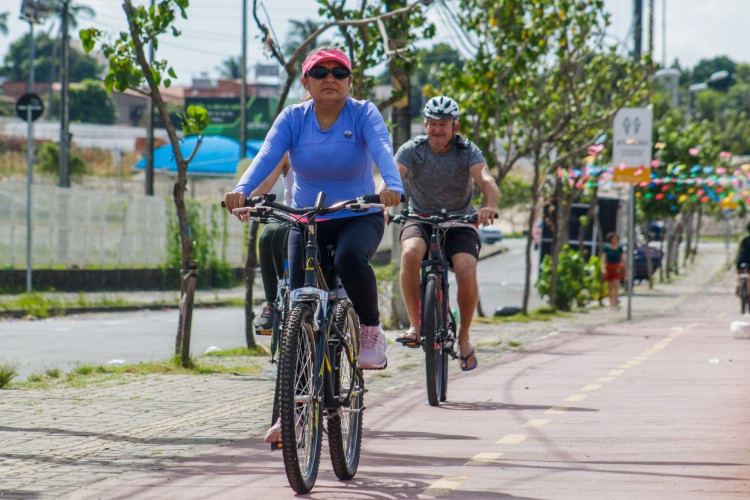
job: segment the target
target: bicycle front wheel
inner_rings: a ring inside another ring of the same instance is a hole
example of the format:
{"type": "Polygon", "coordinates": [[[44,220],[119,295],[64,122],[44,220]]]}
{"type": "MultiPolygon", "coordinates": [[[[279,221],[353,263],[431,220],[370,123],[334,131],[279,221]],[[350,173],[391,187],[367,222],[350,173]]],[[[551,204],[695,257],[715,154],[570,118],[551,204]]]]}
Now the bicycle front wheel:
{"type": "Polygon", "coordinates": [[[307,304],[301,303],[294,306],[283,331],[279,361],[279,406],[281,417],[281,429],[282,451],[286,474],[290,485],[295,492],[302,494],[311,491],[317,477],[321,450],[322,428],[322,417],[320,391],[315,382],[315,333],[313,327],[313,309],[307,304]]]}
{"type": "Polygon", "coordinates": [[[344,480],[352,479],[357,471],[361,448],[364,387],[364,381],[361,370],[357,369],[356,362],[358,356],[359,328],[358,318],[350,302],[346,300],[338,303],[335,310],[335,326],[342,335],[343,340],[335,341],[335,355],[333,367],[334,395],[338,397],[341,404],[337,410],[329,410],[327,417],[328,440],[333,468],[337,478],[344,480]]]}
{"type": "Polygon", "coordinates": [[[441,293],[438,276],[434,274],[429,274],[426,279],[423,309],[422,336],[426,359],[426,384],[428,403],[432,406],[439,406],[443,383],[443,371],[445,370],[447,376],[447,366],[440,339],[440,330],[443,324],[441,302],[441,293]]]}
{"type": "Polygon", "coordinates": [[[740,280],[740,290],[741,310],[741,314],[745,314],[746,312],[750,312],[750,304],[748,295],[747,286],[746,280],[740,280]]]}

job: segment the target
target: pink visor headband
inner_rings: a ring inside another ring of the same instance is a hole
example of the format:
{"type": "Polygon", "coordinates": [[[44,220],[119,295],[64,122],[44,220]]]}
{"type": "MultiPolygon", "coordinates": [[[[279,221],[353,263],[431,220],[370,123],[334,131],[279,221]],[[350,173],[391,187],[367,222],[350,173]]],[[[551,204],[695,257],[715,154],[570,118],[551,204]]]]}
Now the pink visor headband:
{"type": "Polygon", "coordinates": [[[307,75],[308,71],[315,66],[322,63],[331,61],[339,63],[351,71],[351,63],[348,57],[341,51],[334,49],[332,50],[325,50],[316,52],[308,57],[303,63],[302,68],[302,74],[307,75]]]}

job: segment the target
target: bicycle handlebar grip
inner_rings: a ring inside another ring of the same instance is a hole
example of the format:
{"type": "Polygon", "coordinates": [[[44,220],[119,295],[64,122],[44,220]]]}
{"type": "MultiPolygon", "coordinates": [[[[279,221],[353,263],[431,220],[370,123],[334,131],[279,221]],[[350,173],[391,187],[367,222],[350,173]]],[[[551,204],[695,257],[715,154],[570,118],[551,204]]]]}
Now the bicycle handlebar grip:
{"type": "MultiPolygon", "coordinates": [[[[380,196],[379,194],[367,194],[362,196],[363,202],[363,203],[368,204],[379,204],[381,203],[380,196]]],[[[402,193],[400,202],[404,202],[406,201],[406,197],[402,193]]]]}
{"type": "MultiPolygon", "coordinates": [[[[273,193],[267,193],[267,194],[250,198],[246,198],[245,201],[244,206],[249,207],[255,206],[257,204],[264,201],[271,202],[275,201],[277,195],[273,193]]],[[[221,204],[221,208],[226,208],[225,202],[222,199],[221,204]]]]}

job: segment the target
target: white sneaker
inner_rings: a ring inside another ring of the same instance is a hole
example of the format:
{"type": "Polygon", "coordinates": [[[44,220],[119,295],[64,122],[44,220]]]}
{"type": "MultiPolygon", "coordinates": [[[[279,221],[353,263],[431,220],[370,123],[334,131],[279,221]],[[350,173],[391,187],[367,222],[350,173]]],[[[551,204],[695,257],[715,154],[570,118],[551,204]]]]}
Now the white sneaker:
{"type": "Polygon", "coordinates": [[[373,326],[360,325],[360,338],[359,368],[373,370],[379,370],[384,369],[387,365],[387,359],[385,353],[387,346],[386,340],[381,325],[373,326]]]}

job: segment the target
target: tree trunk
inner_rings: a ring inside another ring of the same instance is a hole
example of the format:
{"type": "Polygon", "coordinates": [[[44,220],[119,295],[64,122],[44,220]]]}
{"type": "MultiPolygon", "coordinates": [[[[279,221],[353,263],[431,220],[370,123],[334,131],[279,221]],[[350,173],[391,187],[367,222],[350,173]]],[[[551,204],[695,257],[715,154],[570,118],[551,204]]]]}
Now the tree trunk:
{"type": "Polygon", "coordinates": [[[556,290],[558,275],[559,255],[562,245],[563,232],[562,227],[565,222],[562,215],[562,180],[557,176],[555,183],[555,193],[553,198],[552,223],[551,263],[550,290],[549,289],[550,305],[557,310],[556,294],[556,290]]]}
{"type": "Polygon", "coordinates": [[[694,263],[695,257],[697,256],[700,239],[702,224],[703,206],[701,205],[698,209],[698,218],[696,223],[695,234],[695,239],[694,237],[695,243],[693,249],[691,253],[691,263],[694,263]]]}
{"type": "Polygon", "coordinates": [[[255,270],[257,263],[257,254],[256,250],[259,225],[258,221],[250,221],[249,230],[246,260],[244,270],[244,278],[246,291],[245,296],[245,334],[246,346],[250,349],[256,348],[257,344],[255,339],[253,322],[255,315],[253,311],[253,291],[255,276],[255,270]]]}
{"type": "Polygon", "coordinates": [[[194,298],[197,276],[197,261],[191,261],[190,266],[186,269],[181,269],[181,283],[180,314],[178,324],[178,331],[176,341],[176,354],[179,358],[181,366],[186,368],[191,366],[190,355],[190,349],[192,318],[192,314],[194,306],[194,298]]]}
{"type": "Polygon", "coordinates": [[[694,215],[694,210],[692,207],[689,212],[684,216],[685,222],[684,226],[685,230],[685,239],[686,243],[684,251],[683,265],[687,264],[691,254],[692,250],[693,235],[694,231],[693,225],[694,215]]]}
{"type": "Polygon", "coordinates": [[[534,170],[531,191],[531,208],[528,215],[525,254],[525,265],[524,290],[522,308],[522,314],[528,315],[528,310],[531,288],[531,250],[533,243],[533,234],[539,197],[540,169],[540,162],[538,153],[534,153],[534,170]]]}

